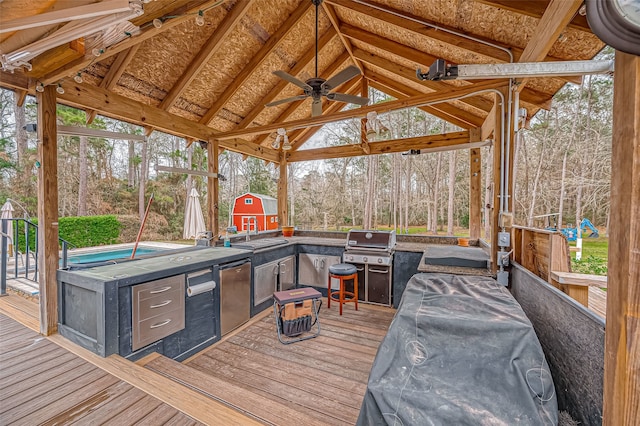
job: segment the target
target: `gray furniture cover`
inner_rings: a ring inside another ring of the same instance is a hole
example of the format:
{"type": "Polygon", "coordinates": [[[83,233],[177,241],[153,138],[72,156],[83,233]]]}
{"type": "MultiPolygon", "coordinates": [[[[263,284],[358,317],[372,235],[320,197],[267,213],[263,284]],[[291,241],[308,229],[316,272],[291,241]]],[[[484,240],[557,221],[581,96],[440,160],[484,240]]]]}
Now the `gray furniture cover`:
{"type": "Polygon", "coordinates": [[[519,305],[507,290],[491,278],[430,273],[415,274],[408,283],[393,321],[376,355],[358,420],[358,425],[528,425],[557,425],[557,403],[553,381],[541,347],[532,326],[519,305]]]}

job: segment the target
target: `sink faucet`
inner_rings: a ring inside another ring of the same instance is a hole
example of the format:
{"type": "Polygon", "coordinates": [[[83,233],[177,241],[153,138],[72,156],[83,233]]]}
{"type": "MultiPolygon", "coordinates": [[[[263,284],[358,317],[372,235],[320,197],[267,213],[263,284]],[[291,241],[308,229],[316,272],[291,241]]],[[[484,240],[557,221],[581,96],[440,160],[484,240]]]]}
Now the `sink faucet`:
{"type": "Polygon", "coordinates": [[[250,241],[251,227],[251,223],[253,222],[255,233],[257,236],[258,232],[258,225],[257,220],[255,217],[251,217],[247,219],[247,228],[246,241],[250,241]]]}

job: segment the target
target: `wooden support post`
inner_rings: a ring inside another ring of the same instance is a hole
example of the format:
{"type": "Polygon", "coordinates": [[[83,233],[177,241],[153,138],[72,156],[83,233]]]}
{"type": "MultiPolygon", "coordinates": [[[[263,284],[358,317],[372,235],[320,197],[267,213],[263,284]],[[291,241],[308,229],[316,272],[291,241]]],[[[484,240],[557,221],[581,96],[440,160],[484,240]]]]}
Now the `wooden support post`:
{"type": "Polygon", "coordinates": [[[604,396],[603,425],[608,426],[635,426],[640,416],[640,203],[640,57],[627,54],[617,51],[615,63],[613,118],[612,157],[611,195],[611,213],[609,233],[607,312],[605,343],[604,396]]]}
{"type": "Polygon", "coordinates": [[[38,253],[40,312],[40,333],[46,336],[53,334],[57,331],[58,315],[57,280],[56,272],[58,268],[59,259],[58,250],[58,192],[57,169],[57,133],[56,110],[56,87],[51,85],[45,87],[43,92],[36,93],[38,118],[37,130],[38,138],[38,156],[40,163],[38,171],[38,253]]]}
{"type": "Polygon", "coordinates": [[[207,145],[207,167],[209,173],[215,173],[215,177],[211,176],[207,177],[207,188],[208,194],[207,209],[210,227],[214,237],[214,242],[217,238],[219,231],[219,180],[218,176],[219,166],[219,159],[218,155],[219,151],[218,140],[210,140],[207,145]]]}
{"type": "MultiPolygon", "coordinates": [[[[470,189],[469,212],[469,224],[470,238],[475,239],[480,238],[481,226],[482,201],[481,196],[481,173],[482,165],[480,148],[473,148],[469,150],[470,168],[470,189]]],[[[481,128],[470,130],[470,142],[475,142],[480,141],[480,134],[481,128]]]]}
{"type": "Polygon", "coordinates": [[[278,219],[280,226],[288,226],[288,173],[286,155],[285,153],[281,153],[280,162],[280,173],[278,183],[277,193],[278,215],[278,219]]]}
{"type": "Polygon", "coordinates": [[[508,87],[504,87],[499,89],[505,100],[504,109],[502,103],[502,98],[496,94],[493,111],[495,111],[495,118],[493,154],[493,184],[494,188],[493,195],[493,200],[491,216],[491,240],[490,238],[491,252],[490,256],[492,267],[492,273],[497,271],[497,263],[498,239],[500,212],[500,204],[501,174],[502,166],[501,162],[502,154],[502,134],[501,130],[503,121],[506,125],[508,109],[506,104],[508,97],[508,87]]]}

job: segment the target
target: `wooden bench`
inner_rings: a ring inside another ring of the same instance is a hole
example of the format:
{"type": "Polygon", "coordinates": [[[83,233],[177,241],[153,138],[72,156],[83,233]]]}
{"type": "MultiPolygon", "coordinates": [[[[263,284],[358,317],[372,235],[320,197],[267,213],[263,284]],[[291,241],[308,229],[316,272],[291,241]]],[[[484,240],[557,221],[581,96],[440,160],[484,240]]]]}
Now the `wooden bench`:
{"type": "Polygon", "coordinates": [[[605,276],[556,271],[551,271],[551,276],[552,284],[588,308],[589,292],[589,287],[607,288],[607,277],[605,276]]]}

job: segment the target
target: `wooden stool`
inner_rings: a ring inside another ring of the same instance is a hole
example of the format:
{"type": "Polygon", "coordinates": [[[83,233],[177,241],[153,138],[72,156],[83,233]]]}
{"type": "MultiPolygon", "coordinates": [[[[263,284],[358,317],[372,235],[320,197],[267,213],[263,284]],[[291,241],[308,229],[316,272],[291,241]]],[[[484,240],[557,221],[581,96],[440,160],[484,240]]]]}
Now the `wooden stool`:
{"type": "Polygon", "coordinates": [[[354,265],[341,263],[342,264],[336,264],[329,267],[328,286],[328,308],[330,308],[330,303],[332,300],[339,303],[339,310],[341,316],[344,303],[354,302],[356,312],[358,309],[358,278],[357,269],[354,265]],[[345,281],[353,279],[354,285],[354,292],[349,292],[345,291],[345,281]],[[340,283],[338,291],[331,291],[331,279],[333,278],[338,279],[340,283]]]}

